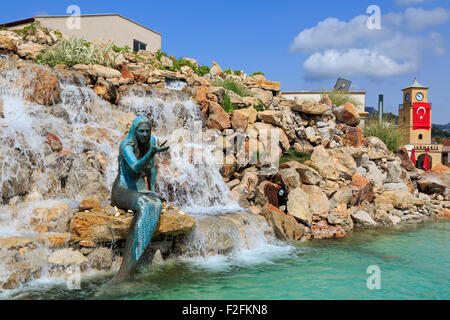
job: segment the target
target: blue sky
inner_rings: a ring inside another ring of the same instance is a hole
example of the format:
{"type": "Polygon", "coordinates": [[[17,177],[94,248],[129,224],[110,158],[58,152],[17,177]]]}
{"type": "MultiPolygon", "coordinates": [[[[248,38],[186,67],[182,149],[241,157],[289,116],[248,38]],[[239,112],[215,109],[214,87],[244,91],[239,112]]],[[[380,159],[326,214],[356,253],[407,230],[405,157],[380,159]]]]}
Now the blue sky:
{"type": "Polygon", "coordinates": [[[366,105],[376,107],[378,94],[385,94],[385,110],[396,113],[402,98],[401,89],[408,86],[416,75],[421,83],[430,87],[430,99],[433,104],[433,123],[443,124],[450,122],[450,55],[449,51],[450,33],[450,0],[371,0],[261,1],[250,0],[206,1],[116,1],[32,1],[22,0],[18,6],[16,2],[3,2],[0,14],[0,23],[46,14],[53,15],[66,15],[66,8],[71,5],[79,5],[82,14],[103,13],[119,13],[163,34],[163,50],[171,55],[196,58],[201,64],[209,65],[215,60],[223,68],[230,67],[234,70],[243,69],[247,74],[262,70],[269,80],[280,81],[283,91],[295,91],[331,89],[339,74],[353,81],[353,89],[367,91],[366,105]],[[366,27],[367,9],[371,5],[377,5],[381,10],[381,30],[370,30],[366,27]]]}

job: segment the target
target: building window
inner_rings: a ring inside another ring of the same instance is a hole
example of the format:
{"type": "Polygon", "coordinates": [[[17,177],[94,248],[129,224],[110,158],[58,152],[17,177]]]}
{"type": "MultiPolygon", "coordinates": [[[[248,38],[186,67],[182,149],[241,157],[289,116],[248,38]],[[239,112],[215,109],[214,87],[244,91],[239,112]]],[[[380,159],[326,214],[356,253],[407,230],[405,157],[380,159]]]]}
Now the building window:
{"type": "Polygon", "coordinates": [[[423,139],[423,135],[421,134],[419,134],[418,139],[421,140],[423,139]]]}
{"type": "Polygon", "coordinates": [[[134,39],[133,44],[133,51],[136,52],[140,51],[141,50],[146,50],[146,46],[148,46],[144,43],[134,39]]]}

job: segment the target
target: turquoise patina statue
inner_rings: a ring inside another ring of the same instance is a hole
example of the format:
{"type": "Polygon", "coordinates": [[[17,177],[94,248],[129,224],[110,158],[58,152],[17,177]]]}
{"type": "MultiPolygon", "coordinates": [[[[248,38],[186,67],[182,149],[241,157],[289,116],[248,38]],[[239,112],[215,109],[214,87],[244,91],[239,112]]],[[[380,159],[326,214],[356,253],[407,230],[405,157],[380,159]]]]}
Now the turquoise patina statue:
{"type": "Polygon", "coordinates": [[[133,279],[135,275],[137,263],[148,245],[156,229],[160,213],[162,209],[162,202],[159,197],[155,194],[155,180],[156,174],[154,157],[156,153],[166,151],[170,147],[164,147],[165,142],[158,148],[155,137],[151,136],[151,124],[148,118],[144,117],[136,117],[132,124],[127,137],[121,142],[120,147],[118,161],[118,173],[112,189],[111,201],[112,205],[124,210],[132,210],[134,215],[128,236],[122,263],[119,271],[113,281],[119,281],[133,279]],[[148,188],[145,179],[147,176],[148,188]]]}

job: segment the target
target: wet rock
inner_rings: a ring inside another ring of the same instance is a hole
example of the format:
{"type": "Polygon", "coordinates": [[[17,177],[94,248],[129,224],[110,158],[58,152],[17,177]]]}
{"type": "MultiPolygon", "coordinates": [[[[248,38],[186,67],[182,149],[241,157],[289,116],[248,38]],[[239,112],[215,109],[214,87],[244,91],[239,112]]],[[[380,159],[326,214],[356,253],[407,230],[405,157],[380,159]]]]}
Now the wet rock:
{"type": "Polygon", "coordinates": [[[317,239],[342,238],[345,237],[346,233],[342,226],[338,225],[332,225],[328,224],[327,220],[322,220],[314,224],[313,222],[313,224],[311,228],[311,234],[312,238],[317,239]]]}
{"type": "Polygon", "coordinates": [[[374,220],[384,226],[389,226],[393,225],[393,221],[385,210],[376,210],[374,218],[374,220]]]}
{"type": "Polygon", "coordinates": [[[312,221],[313,213],[310,209],[310,203],[308,194],[300,188],[293,189],[288,195],[287,210],[288,215],[292,216],[309,226],[312,221]]]}
{"type": "Polygon", "coordinates": [[[275,207],[279,208],[279,201],[278,194],[281,189],[281,186],[277,184],[268,181],[263,184],[264,195],[268,202],[275,207]]]}
{"type": "Polygon", "coordinates": [[[119,96],[114,85],[110,82],[101,77],[98,77],[96,85],[95,83],[94,91],[97,95],[110,102],[110,103],[117,104],[119,96]]]}
{"type": "Polygon", "coordinates": [[[100,200],[97,196],[93,196],[84,199],[81,201],[79,206],[80,210],[89,210],[94,209],[98,210],[101,209],[101,204],[100,200]]]}
{"type": "Polygon", "coordinates": [[[89,264],[94,268],[98,269],[99,270],[107,270],[111,268],[113,261],[113,251],[107,248],[100,248],[95,250],[86,257],[89,259],[89,264]]]}
{"type": "Polygon", "coordinates": [[[58,78],[51,72],[47,68],[35,66],[32,66],[25,71],[23,75],[18,81],[19,84],[23,86],[25,95],[27,100],[41,105],[52,105],[59,101],[60,95],[60,83],[58,78]]]}
{"type": "Polygon", "coordinates": [[[115,69],[96,64],[89,65],[85,65],[77,64],[72,67],[72,69],[80,72],[84,74],[88,74],[96,79],[100,77],[107,79],[113,78],[120,79],[122,76],[121,72],[115,69]]]}
{"type": "Polygon", "coordinates": [[[298,223],[295,218],[284,213],[270,204],[266,204],[266,205],[263,209],[263,214],[266,218],[269,224],[274,230],[276,236],[281,240],[287,241],[292,240],[300,240],[305,237],[309,233],[309,229],[303,225],[298,223]]]}
{"type": "Polygon", "coordinates": [[[353,214],[352,213],[352,217],[354,222],[356,226],[365,227],[373,227],[377,226],[377,224],[370,215],[370,214],[365,211],[361,210],[360,210],[353,214]]]}
{"type": "Polygon", "coordinates": [[[90,261],[85,256],[78,251],[76,251],[71,248],[65,248],[67,249],[62,249],[54,251],[48,258],[48,261],[53,264],[59,266],[84,266],[90,261]]]}

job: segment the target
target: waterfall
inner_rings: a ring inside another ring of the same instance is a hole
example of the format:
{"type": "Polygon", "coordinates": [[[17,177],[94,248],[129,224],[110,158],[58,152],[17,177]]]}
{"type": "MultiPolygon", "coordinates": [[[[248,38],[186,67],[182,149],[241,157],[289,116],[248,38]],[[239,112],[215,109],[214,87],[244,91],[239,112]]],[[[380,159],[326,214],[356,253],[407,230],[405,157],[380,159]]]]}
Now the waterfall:
{"type": "MultiPolygon", "coordinates": [[[[0,209],[0,240],[10,237],[38,237],[43,236],[32,226],[36,210],[66,203],[76,210],[79,201],[88,196],[96,195],[106,202],[117,172],[118,147],[135,116],[144,115],[149,117],[153,124],[152,133],[161,142],[168,139],[169,152],[157,156],[157,193],[200,220],[226,213],[242,211],[237,202],[230,199],[230,192],[219,171],[220,167],[216,160],[215,152],[223,155],[222,147],[204,141],[214,142],[223,139],[219,131],[206,136],[202,133],[203,119],[199,108],[184,92],[164,89],[158,92],[138,87],[132,88],[122,96],[118,106],[114,106],[98,97],[92,89],[87,86],[83,77],[62,77],[60,81],[60,99],[53,106],[43,106],[29,101],[20,80],[24,69],[16,67],[13,62],[0,60],[0,117],[0,191],[2,195],[0,209]],[[61,145],[55,149],[51,144],[51,138],[56,136],[61,145]]],[[[255,236],[261,241],[266,241],[258,230],[266,224],[259,221],[255,230],[240,228],[237,223],[230,229],[217,225],[210,233],[229,233],[234,239],[234,250],[249,249],[256,243],[248,240],[255,236]]],[[[53,249],[40,244],[35,249],[23,254],[24,263],[32,264],[38,271],[36,278],[50,276],[47,258],[53,249]]],[[[6,280],[15,267],[8,264],[8,251],[0,248],[0,282],[6,280]]],[[[191,238],[192,253],[203,254],[208,246],[204,238],[205,233],[195,232],[191,238]]],[[[27,71],[29,77],[36,76],[27,71]]]]}

